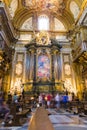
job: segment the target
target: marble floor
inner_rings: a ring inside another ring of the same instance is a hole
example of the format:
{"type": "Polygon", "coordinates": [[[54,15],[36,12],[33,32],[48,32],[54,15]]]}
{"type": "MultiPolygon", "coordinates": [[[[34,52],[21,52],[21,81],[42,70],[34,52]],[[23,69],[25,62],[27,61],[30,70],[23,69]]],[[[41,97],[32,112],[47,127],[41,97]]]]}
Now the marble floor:
{"type": "MultiPolygon", "coordinates": [[[[49,113],[50,111],[49,118],[52,123],[55,130],[87,130],[87,116],[80,117],[79,115],[75,115],[72,113],[67,112],[63,110],[57,111],[54,109],[48,109],[49,113]]],[[[28,121],[24,124],[22,125],[24,126],[12,127],[5,127],[1,125],[0,128],[0,130],[28,130],[29,121],[27,120],[28,121]]],[[[35,111],[36,110],[33,110],[31,115],[28,115],[28,118],[32,118],[31,117],[35,111]]]]}

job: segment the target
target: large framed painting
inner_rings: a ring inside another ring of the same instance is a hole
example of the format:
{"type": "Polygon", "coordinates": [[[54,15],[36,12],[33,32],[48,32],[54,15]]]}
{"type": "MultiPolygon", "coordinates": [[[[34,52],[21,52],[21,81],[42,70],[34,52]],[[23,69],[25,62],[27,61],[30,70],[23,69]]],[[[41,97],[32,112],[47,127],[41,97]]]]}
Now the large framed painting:
{"type": "Polygon", "coordinates": [[[48,55],[42,55],[44,54],[40,55],[39,55],[37,59],[38,60],[37,63],[37,79],[41,80],[42,81],[48,81],[50,79],[51,73],[51,66],[50,59],[48,55]]]}

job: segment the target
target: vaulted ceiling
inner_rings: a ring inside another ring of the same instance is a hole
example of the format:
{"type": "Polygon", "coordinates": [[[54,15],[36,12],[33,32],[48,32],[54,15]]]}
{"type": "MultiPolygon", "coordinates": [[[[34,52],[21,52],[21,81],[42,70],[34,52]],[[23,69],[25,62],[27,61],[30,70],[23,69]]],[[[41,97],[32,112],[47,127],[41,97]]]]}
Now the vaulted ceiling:
{"type": "Polygon", "coordinates": [[[74,24],[75,24],[77,20],[78,22],[79,17],[81,14],[86,2],[87,2],[87,0],[3,0],[7,5],[9,8],[10,13],[11,17],[13,23],[15,28],[20,30],[20,28],[25,21],[31,17],[34,17],[35,13],[38,17],[39,15],[44,13],[45,14],[56,18],[62,22],[64,26],[67,30],[67,31],[72,28],[74,24]]]}

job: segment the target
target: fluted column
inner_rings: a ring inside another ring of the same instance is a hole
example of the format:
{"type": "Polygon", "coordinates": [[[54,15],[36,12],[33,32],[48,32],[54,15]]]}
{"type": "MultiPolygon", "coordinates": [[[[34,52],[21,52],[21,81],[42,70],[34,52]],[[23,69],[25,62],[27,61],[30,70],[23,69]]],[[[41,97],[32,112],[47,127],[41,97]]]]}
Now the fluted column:
{"type": "Polygon", "coordinates": [[[34,50],[34,73],[33,78],[34,76],[34,80],[36,83],[36,50],[34,50]]]}

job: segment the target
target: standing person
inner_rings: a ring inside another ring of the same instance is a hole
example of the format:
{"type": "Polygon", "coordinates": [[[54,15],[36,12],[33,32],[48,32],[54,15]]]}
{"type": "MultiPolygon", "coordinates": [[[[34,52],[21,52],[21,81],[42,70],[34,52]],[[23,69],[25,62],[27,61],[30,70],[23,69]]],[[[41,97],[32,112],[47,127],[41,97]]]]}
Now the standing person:
{"type": "Polygon", "coordinates": [[[47,97],[47,107],[50,108],[51,98],[52,98],[51,94],[48,94],[47,97]]]}
{"type": "Polygon", "coordinates": [[[40,93],[39,97],[38,101],[39,99],[39,105],[42,106],[42,101],[43,99],[41,94],[40,93]]]}
{"type": "Polygon", "coordinates": [[[15,93],[12,98],[12,102],[15,103],[19,102],[18,101],[18,97],[16,93],[15,93]]]}
{"type": "Polygon", "coordinates": [[[55,97],[56,109],[59,110],[60,104],[60,97],[58,93],[57,93],[55,97]]]}
{"type": "Polygon", "coordinates": [[[64,94],[63,99],[64,108],[67,109],[68,97],[68,95],[64,94]]]}
{"type": "Polygon", "coordinates": [[[72,102],[72,94],[70,92],[68,96],[68,101],[71,102],[72,102]]]}
{"type": "Polygon", "coordinates": [[[42,105],[45,106],[45,94],[43,92],[42,97],[42,105]]]}

